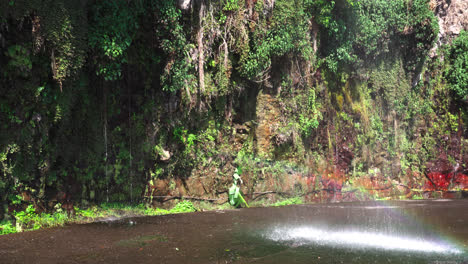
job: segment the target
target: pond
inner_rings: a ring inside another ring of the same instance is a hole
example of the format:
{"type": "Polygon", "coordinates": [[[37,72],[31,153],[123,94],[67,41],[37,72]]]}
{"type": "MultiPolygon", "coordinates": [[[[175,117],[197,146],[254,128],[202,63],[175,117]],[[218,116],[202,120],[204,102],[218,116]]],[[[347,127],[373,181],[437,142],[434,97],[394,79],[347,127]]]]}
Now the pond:
{"type": "Polygon", "coordinates": [[[122,219],[105,219],[101,222],[6,235],[0,237],[0,263],[408,263],[457,264],[468,263],[468,200],[413,200],[386,202],[360,202],[300,205],[272,208],[256,208],[122,219]]]}

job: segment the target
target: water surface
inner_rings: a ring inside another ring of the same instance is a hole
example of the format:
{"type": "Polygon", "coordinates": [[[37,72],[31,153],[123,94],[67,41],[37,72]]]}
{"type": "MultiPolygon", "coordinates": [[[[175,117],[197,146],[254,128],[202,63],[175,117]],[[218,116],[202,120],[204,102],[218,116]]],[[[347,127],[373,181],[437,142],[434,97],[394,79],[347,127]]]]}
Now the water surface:
{"type": "Polygon", "coordinates": [[[417,201],[340,203],[289,206],[277,208],[256,208],[137,218],[111,219],[97,223],[71,226],[0,236],[0,263],[412,263],[435,263],[455,264],[468,263],[468,200],[419,200],[417,201]]]}

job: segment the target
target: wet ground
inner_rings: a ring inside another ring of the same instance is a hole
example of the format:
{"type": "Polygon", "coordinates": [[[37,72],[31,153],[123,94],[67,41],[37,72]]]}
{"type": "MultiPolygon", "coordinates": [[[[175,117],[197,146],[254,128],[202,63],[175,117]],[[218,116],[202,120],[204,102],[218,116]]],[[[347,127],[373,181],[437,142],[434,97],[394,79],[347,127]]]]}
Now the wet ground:
{"type": "Polygon", "coordinates": [[[459,264],[468,262],[468,200],[417,200],[415,201],[340,203],[290,206],[278,208],[257,208],[123,219],[6,235],[0,237],[0,263],[361,263],[430,263],[459,264]]]}

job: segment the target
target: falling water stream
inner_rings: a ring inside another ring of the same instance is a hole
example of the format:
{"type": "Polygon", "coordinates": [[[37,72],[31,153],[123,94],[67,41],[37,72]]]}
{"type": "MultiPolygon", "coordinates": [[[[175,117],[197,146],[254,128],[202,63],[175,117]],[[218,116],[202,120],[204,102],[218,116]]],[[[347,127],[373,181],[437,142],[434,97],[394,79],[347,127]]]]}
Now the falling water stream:
{"type": "Polygon", "coordinates": [[[468,200],[419,200],[415,201],[381,202],[364,202],[300,205],[275,208],[257,208],[135,218],[105,219],[96,223],[0,236],[0,263],[216,263],[394,263],[459,264],[468,263],[468,200]]]}

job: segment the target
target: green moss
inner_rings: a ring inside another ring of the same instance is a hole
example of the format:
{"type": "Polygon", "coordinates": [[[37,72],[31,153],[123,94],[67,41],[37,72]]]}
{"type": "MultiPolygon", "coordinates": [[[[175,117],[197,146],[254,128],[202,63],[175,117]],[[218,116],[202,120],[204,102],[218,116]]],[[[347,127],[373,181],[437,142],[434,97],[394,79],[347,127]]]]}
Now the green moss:
{"type": "Polygon", "coordinates": [[[284,206],[288,205],[303,204],[303,199],[299,197],[292,197],[294,198],[290,198],[278,201],[271,205],[272,206],[284,206]]]}

